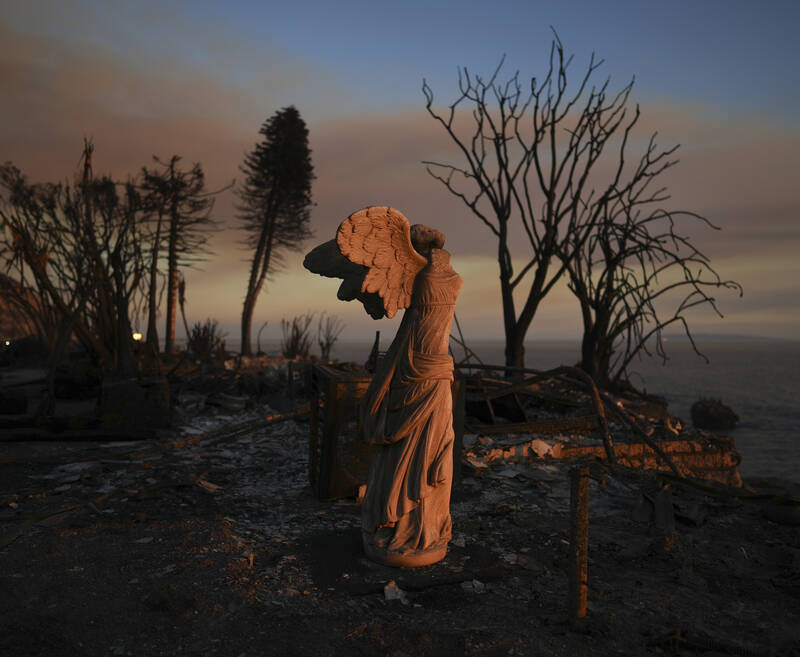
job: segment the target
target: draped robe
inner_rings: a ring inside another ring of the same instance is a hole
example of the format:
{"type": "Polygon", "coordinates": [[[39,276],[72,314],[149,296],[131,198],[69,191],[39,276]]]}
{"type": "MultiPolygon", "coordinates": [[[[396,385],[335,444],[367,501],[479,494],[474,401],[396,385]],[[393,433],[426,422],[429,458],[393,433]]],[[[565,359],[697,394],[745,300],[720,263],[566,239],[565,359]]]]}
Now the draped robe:
{"type": "Polygon", "coordinates": [[[434,248],[429,263],[416,277],[410,306],[406,311],[395,339],[380,364],[362,402],[361,419],[364,440],[376,446],[362,508],[362,536],[367,556],[386,565],[419,566],[434,563],[445,555],[452,531],[449,509],[453,462],[452,392],[453,361],[447,352],[455,302],[463,281],[449,265],[449,253],[434,248]]]}

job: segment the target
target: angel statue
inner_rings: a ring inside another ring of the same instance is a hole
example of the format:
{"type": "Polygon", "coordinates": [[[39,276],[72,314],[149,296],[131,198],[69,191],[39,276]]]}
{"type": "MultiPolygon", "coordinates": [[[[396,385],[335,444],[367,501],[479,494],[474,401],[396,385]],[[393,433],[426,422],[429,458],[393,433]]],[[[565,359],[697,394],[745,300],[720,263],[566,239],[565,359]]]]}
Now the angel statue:
{"type": "Polygon", "coordinates": [[[399,309],[407,309],[393,342],[378,366],[359,408],[364,441],[375,446],[362,508],[362,535],[365,552],[370,559],[389,566],[417,567],[434,563],[444,558],[453,529],[449,509],[453,462],[452,393],[453,361],[448,351],[455,302],[463,281],[449,264],[450,254],[442,249],[446,237],[437,230],[419,224],[412,226],[401,213],[392,207],[375,206],[356,211],[340,224],[335,239],[320,245],[306,255],[304,266],[314,273],[343,279],[338,291],[339,300],[359,299],[373,318],[393,317],[399,309]]]}

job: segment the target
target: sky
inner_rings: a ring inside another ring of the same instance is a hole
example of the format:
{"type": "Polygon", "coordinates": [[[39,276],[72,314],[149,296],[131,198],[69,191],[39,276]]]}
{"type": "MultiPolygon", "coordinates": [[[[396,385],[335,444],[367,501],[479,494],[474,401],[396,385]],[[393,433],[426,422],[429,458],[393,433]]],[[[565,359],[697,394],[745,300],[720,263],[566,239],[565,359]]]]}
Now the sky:
{"type": "MultiPolygon", "coordinates": [[[[745,295],[721,292],[716,296],[723,319],[706,309],[689,316],[694,332],[795,338],[800,317],[800,257],[800,49],[793,33],[800,18],[800,2],[772,0],[762,3],[718,0],[658,2],[484,1],[258,2],[253,0],[152,2],[0,1],[0,161],[11,161],[34,181],[65,180],[75,173],[85,135],[95,140],[94,171],[125,177],[150,164],[154,155],[202,163],[211,189],[242,179],[239,165],[258,140],[261,123],[280,108],[295,105],[307,123],[315,175],[311,224],[315,234],[302,251],[332,238],[341,220],[367,205],[392,205],[414,222],[429,224],[445,232],[454,267],[465,281],[456,311],[467,339],[502,338],[496,242],[469,210],[426,173],[422,160],[459,161],[453,146],[425,110],[422,82],[428,81],[440,109],[456,99],[459,67],[488,77],[505,55],[502,76],[544,76],[554,28],[572,59],[569,80],[576,81],[585,71],[592,53],[605,61],[596,76],[618,90],[635,77],[631,103],[641,107],[637,146],[655,131],[660,147],[679,145],[679,163],[664,176],[672,208],[698,211],[721,230],[688,223],[687,231],[723,278],[739,281],[745,295]]],[[[187,273],[187,313],[190,323],[215,318],[235,343],[249,265],[235,217],[235,192],[220,195],[214,213],[225,229],[212,238],[213,256],[198,269],[187,273]]],[[[254,331],[265,322],[264,340],[279,338],[281,319],[308,312],[336,314],[344,323],[350,340],[393,331],[398,320],[374,322],[357,304],[336,301],[336,282],[307,273],[300,253],[288,255],[285,269],[273,275],[255,309],[254,331]]],[[[545,299],[530,329],[529,339],[579,339],[581,328],[577,305],[564,285],[545,299]]],[[[519,267],[531,253],[515,248],[519,267]]]]}

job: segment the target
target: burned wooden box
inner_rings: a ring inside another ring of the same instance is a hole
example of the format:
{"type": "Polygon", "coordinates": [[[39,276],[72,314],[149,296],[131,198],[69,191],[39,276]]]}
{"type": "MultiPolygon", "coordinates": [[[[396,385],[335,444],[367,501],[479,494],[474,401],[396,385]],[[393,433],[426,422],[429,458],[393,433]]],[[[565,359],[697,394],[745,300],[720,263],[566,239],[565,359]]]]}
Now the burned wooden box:
{"type": "MultiPolygon", "coordinates": [[[[359,487],[366,482],[372,455],[372,448],[361,440],[361,429],[358,419],[358,406],[373,376],[365,370],[348,370],[338,368],[334,365],[315,364],[311,371],[311,414],[309,444],[309,480],[321,501],[357,496],[359,487]]],[[[460,466],[464,428],[464,398],[461,380],[457,374],[453,384],[453,413],[455,440],[453,453],[454,469],[453,485],[457,485],[460,480],[460,466]]]]}

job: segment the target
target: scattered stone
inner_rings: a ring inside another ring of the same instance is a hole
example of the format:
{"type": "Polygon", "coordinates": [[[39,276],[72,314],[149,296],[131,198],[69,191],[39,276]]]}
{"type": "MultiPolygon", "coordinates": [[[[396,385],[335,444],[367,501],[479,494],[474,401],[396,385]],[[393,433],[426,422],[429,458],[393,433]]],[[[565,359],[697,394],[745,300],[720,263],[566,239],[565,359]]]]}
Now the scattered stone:
{"type": "Polygon", "coordinates": [[[693,404],[690,410],[692,421],[696,428],[717,431],[721,431],[732,430],[738,422],[739,418],[733,410],[718,399],[708,398],[702,398],[693,404]]]}
{"type": "Polygon", "coordinates": [[[461,583],[461,587],[463,590],[479,594],[485,593],[486,589],[486,585],[482,582],[476,579],[470,581],[466,581],[461,583]]]}
{"type": "Polygon", "coordinates": [[[386,601],[400,600],[403,605],[408,605],[409,603],[406,594],[406,592],[399,588],[395,581],[392,580],[384,586],[384,597],[386,601]]]}

